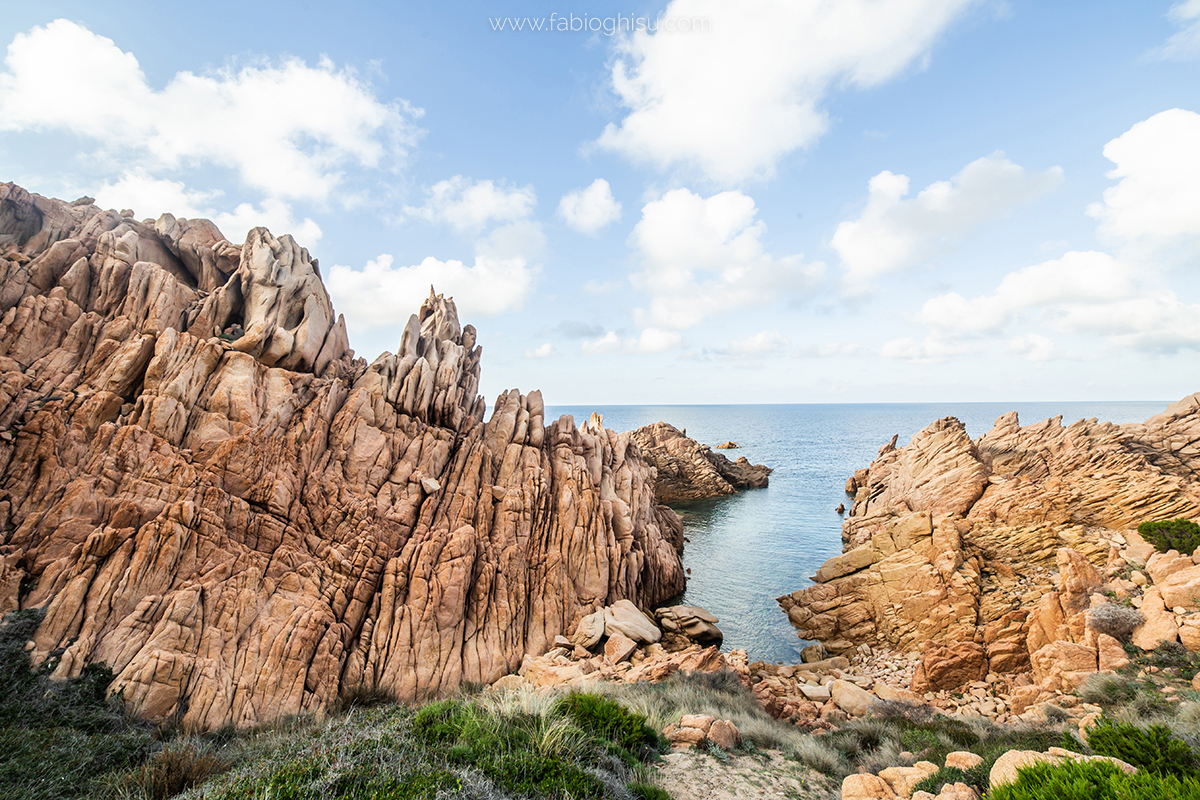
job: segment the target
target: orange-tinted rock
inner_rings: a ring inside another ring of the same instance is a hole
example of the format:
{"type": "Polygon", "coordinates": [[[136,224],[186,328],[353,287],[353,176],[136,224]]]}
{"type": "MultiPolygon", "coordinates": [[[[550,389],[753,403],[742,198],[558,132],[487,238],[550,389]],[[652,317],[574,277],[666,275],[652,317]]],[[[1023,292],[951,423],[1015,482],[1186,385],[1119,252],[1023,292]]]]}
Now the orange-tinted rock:
{"type": "Polygon", "coordinates": [[[250,725],[293,713],[320,712],[347,692],[379,688],[409,700],[454,688],[464,681],[491,682],[521,666],[524,655],[542,653],[587,615],[624,599],[648,609],[683,589],[682,529],[675,513],[655,503],[653,472],[628,436],[607,431],[596,417],[578,428],[569,417],[547,423],[540,393],[504,392],[487,420],[478,388],[481,350],[473,326],[460,326],[452,300],[432,295],[409,321],[396,352],[368,363],[353,356],[311,256],[290,238],[255,229],[240,248],[223,240],[210,224],[164,217],[153,227],[92,206],[47,200],[5,183],[0,192],[0,313],[0,587],[29,586],[19,605],[47,608],[32,654],[36,662],[65,647],[56,676],[75,675],[89,663],[107,663],[133,711],[194,726],[250,725]]]}
{"type": "Polygon", "coordinates": [[[969,681],[980,681],[987,675],[988,667],[985,648],[973,642],[956,642],[945,644],[929,641],[924,648],[921,660],[914,673],[910,688],[917,694],[955,688],[969,681]]]}

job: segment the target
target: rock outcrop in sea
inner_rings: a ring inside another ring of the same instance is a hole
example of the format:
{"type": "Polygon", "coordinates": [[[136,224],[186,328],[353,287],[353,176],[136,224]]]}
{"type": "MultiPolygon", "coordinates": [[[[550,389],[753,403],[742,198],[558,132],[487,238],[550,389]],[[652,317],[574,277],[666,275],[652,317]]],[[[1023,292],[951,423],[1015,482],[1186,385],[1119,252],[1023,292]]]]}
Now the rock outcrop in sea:
{"type": "Polygon", "coordinates": [[[665,422],[658,422],[635,430],[630,434],[647,460],[656,468],[655,496],[659,503],[673,503],[720,497],[748,488],[761,488],[767,486],[772,468],[752,464],[743,456],[732,462],[722,454],[713,452],[712,448],[687,437],[686,433],[665,422]]]}
{"type": "Polygon", "coordinates": [[[1135,531],[1145,520],[1200,517],[1200,394],[1187,397],[1144,423],[1119,425],[1086,419],[1064,427],[1060,417],[1021,428],[1015,412],[999,417],[992,430],[972,442],[959,420],[945,417],[918,433],[905,448],[886,443],[871,466],[854,474],[846,485],[855,502],[843,526],[844,552],[819,568],[814,585],[778,599],[803,638],[817,640],[834,653],[852,653],[862,647],[923,654],[912,680],[913,691],[928,692],[1002,673],[1028,673],[1041,690],[1070,690],[1090,673],[1119,666],[1124,656],[1118,641],[1088,625],[1088,614],[1114,597],[1138,605],[1145,620],[1132,637],[1143,648],[1178,639],[1191,650],[1200,650],[1200,593],[1176,588],[1200,586],[1200,569],[1190,557],[1156,553],[1135,531]]]}
{"type": "Polygon", "coordinates": [[[354,357],[312,257],[292,239],[256,227],[238,247],[209,222],[161,216],[155,223],[100,209],[88,198],[65,204],[4,183],[0,188],[0,610],[43,608],[46,614],[30,646],[34,663],[50,662],[57,676],[77,675],[87,664],[107,663],[133,712],[201,728],[259,723],[288,714],[320,711],[358,689],[380,689],[408,701],[472,682],[489,683],[519,668],[525,655],[543,653],[587,615],[623,600],[647,611],[683,589],[682,530],[676,514],[654,500],[653,468],[642,459],[633,437],[606,430],[595,416],[578,429],[570,417],[545,421],[541,393],[503,392],[486,423],[484,399],[477,396],[481,351],[473,326],[460,326],[453,300],[432,294],[409,320],[396,351],[369,362],[354,357]]]}

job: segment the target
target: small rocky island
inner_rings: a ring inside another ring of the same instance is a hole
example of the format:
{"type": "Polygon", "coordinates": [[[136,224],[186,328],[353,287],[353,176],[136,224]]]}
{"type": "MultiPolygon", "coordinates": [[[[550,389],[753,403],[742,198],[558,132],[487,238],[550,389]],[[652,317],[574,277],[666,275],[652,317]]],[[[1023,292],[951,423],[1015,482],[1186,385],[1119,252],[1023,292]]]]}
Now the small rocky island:
{"type": "Polygon", "coordinates": [[[752,464],[743,456],[732,462],[722,454],[713,452],[710,447],[687,437],[685,433],[664,421],[633,430],[630,436],[638,445],[644,456],[656,469],[655,497],[658,502],[668,504],[726,496],[747,488],[761,488],[767,486],[771,468],[752,464]]]}

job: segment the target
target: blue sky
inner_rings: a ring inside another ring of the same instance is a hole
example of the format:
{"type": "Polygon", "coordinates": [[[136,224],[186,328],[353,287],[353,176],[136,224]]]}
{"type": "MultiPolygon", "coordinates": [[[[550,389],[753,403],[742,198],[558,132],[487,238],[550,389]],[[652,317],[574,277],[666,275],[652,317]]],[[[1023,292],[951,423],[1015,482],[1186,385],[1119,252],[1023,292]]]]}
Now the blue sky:
{"type": "Polygon", "coordinates": [[[201,12],[151,4],[42,3],[9,9],[0,25],[0,178],[66,200],[85,194],[140,215],[211,216],[234,242],[256,223],[293,235],[313,252],[358,353],[368,359],[396,346],[404,323],[432,282],[455,299],[485,348],[483,390],[491,399],[503,388],[540,389],[557,404],[1172,399],[1199,389],[1194,377],[1200,327],[1200,2],[1011,2],[955,0],[675,0],[669,3],[206,3],[201,12]],[[687,21],[701,30],[627,34],[494,30],[501,19],[549,20],[562,16],[687,21]]]}

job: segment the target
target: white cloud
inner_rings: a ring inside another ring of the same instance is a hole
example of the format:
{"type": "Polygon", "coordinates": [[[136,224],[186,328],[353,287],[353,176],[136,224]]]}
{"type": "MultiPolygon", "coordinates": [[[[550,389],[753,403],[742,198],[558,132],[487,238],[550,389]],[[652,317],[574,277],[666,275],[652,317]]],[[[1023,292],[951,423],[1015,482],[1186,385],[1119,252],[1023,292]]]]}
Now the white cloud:
{"type": "Polygon", "coordinates": [[[1110,241],[1123,245],[1131,244],[1155,249],[1181,242],[1200,242],[1200,145],[1200,114],[1181,109],[1171,109],[1157,114],[1137,124],[1105,146],[1103,154],[1117,166],[1106,175],[1120,182],[1104,191],[1104,203],[1092,203],[1086,212],[1100,221],[1100,234],[1110,241]]]}
{"type": "Polygon", "coordinates": [[[1031,174],[999,153],[972,161],[950,180],[934,182],[910,199],[905,199],[909,192],[909,177],[884,171],[870,179],[867,205],[859,218],[839,223],[831,243],[843,262],[843,289],[850,295],[865,293],[877,276],[911,267],[932,256],[985,220],[1002,216],[1018,205],[1033,199],[1058,185],[1062,179],[1062,170],[1056,166],[1044,172],[1031,174]]]}
{"type": "Polygon", "coordinates": [[[385,104],[349,69],[338,69],[326,58],[314,68],[295,58],[203,73],[178,72],[161,91],[151,88],[134,54],[121,51],[113,41],[69,20],[60,19],[17,35],[7,48],[4,73],[0,73],[0,131],[66,131],[97,141],[102,149],[130,149],[147,161],[147,168],[192,166],[205,163],[235,170],[244,182],[271,197],[323,199],[342,181],[344,167],[394,168],[420,135],[412,121],[422,113],[401,100],[385,104]]]}
{"type": "Polygon", "coordinates": [[[593,340],[584,341],[581,345],[581,350],[584,354],[595,355],[618,351],[622,348],[623,344],[622,340],[615,331],[608,331],[603,336],[593,340]]]}
{"type": "Polygon", "coordinates": [[[1157,53],[1160,58],[1172,60],[1189,60],[1200,56],[1200,0],[1184,0],[1172,6],[1168,15],[1182,30],[1173,35],[1157,53]]]}
{"type": "Polygon", "coordinates": [[[287,203],[276,198],[267,198],[259,208],[249,203],[238,204],[233,211],[218,211],[211,205],[223,193],[188,190],[183,182],[154,178],[141,171],[127,173],[115,183],[105,183],[95,193],[97,205],[104,208],[132,209],[139,218],[156,218],[165,212],[181,218],[204,218],[213,221],[231,242],[241,243],[250,229],[260,226],[266,227],[276,234],[290,233],[301,245],[310,246],[318,241],[322,234],[320,227],[310,218],[296,219],[287,203]]]}
{"type": "Polygon", "coordinates": [[[609,331],[599,338],[583,342],[581,346],[581,352],[588,355],[595,355],[614,352],[635,353],[639,354],[658,353],[677,348],[682,344],[682,335],[677,332],[650,327],[642,330],[638,337],[621,338],[615,331],[609,331]]]}
{"type": "MultiPolygon", "coordinates": [[[[1004,276],[995,291],[969,300],[954,292],[926,301],[918,318],[931,329],[931,338],[941,341],[999,334],[1017,324],[1045,325],[1065,333],[1103,337],[1116,347],[1170,352],[1183,348],[1200,348],[1200,305],[1184,303],[1174,292],[1161,287],[1159,277],[1137,263],[1120,260],[1104,252],[1072,252],[1058,259],[1027,267],[1004,276]]],[[[1033,361],[1051,356],[1050,340],[1038,333],[1017,336],[1033,361]]]]}
{"type": "Polygon", "coordinates": [[[552,344],[547,342],[532,350],[527,350],[523,353],[527,359],[542,359],[551,357],[557,354],[552,344]]]}
{"type": "Polygon", "coordinates": [[[430,286],[454,298],[462,318],[494,315],[520,308],[530,292],[538,267],[530,265],[531,254],[541,245],[541,231],[530,222],[495,230],[492,236],[477,243],[474,264],[469,266],[458,260],[441,260],[429,256],[416,265],[395,266],[392,255],[383,254],[371,261],[361,270],[337,264],[330,271],[326,284],[336,308],[345,313],[349,330],[367,330],[400,326],[429,293],[430,286]],[[529,245],[525,253],[512,247],[522,244],[529,245]]]}
{"type": "Polygon", "coordinates": [[[736,339],[729,341],[728,352],[733,355],[744,356],[751,356],[762,355],[777,352],[786,347],[789,343],[788,339],[780,333],[773,331],[762,331],[741,340],[736,339]]]}
{"type": "Polygon", "coordinates": [[[1043,362],[1049,360],[1054,354],[1054,342],[1046,336],[1035,333],[1030,333],[1025,335],[1014,337],[1010,342],[1009,348],[1014,352],[1025,355],[1027,360],[1035,362],[1043,362]]]}
{"type": "Polygon", "coordinates": [[[536,204],[536,196],[532,186],[518,187],[506,187],[489,180],[474,181],[460,174],[449,179],[440,181],[428,190],[425,203],[420,207],[404,206],[403,213],[407,216],[450,225],[460,231],[478,230],[493,222],[511,222],[527,218],[536,204]]]}
{"type": "Polygon", "coordinates": [[[617,39],[611,86],[628,113],[619,124],[609,124],[597,141],[598,146],[664,169],[682,164],[699,168],[710,180],[726,186],[770,175],[781,156],[814,142],[829,126],[822,104],[831,90],[842,86],[871,87],[887,81],[926,56],[935,40],[972,0],[744,0],[735,4],[718,0],[671,0],[661,17],[708,20],[699,32],[640,32],[617,39]]]}
{"type": "Polygon", "coordinates": [[[1082,305],[1098,305],[1109,304],[1139,293],[1140,271],[1106,253],[1095,251],[1071,251],[1060,258],[1023,268],[1005,276],[992,294],[968,300],[958,293],[950,293],[933,298],[925,303],[920,313],[920,319],[931,327],[960,334],[997,332],[1003,329],[1021,312],[1040,307],[1058,307],[1068,309],[1082,305]]]}
{"type": "Polygon", "coordinates": [[[620,219],[622,208],[621,204],[614,199],[610,186],[606,180],[599,178],[584,189],[573,190],[562,197],[558,209],[558,213],[572,229],[584,234],[593,235],[606,226],[620,219]]]}
{"type": "Polygon", "coordinates": [[[754,199],[735,190],[704,198],[686,189],[675,189],[644,206],[641,219],[630,236],[630,244],[638,250],[643,270],[632,276],[635,285],[651,294],[649,309],[638,314],[639,324],[666,329],[684,329],[697,325],[709,317],[733,309],[765,304],[784,296],[805,294],[815,288],[823,274],[824,264],[805,263],[801,255],[776,257],[766,252],[762,239],[767,227],[758,217],[754,199]]]}

